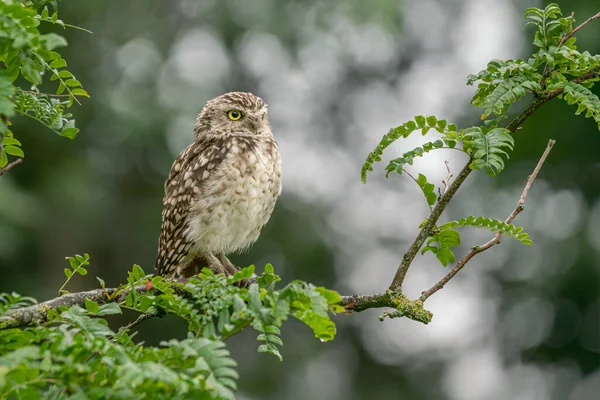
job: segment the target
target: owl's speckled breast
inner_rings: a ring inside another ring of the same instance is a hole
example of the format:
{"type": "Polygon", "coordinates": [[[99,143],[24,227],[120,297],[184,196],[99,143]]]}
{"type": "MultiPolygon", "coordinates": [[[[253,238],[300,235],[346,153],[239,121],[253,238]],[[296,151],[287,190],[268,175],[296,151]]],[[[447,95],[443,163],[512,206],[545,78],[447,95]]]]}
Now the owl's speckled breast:
{"type": "Polygon", "coordinates": [[[228,253],[244,250],[257,240],[263,227],[268,221],[281,191],[281,164],[279,152],[275,141],[270,138],[260,138],[244,136],[234,137],[227,142],[227,156],[216,172],[217,179],[212,180],[206,188],[203,196],[194,200],[188,222],[187,236],[193,244],[192,249],[197,252],[228,253]]]}

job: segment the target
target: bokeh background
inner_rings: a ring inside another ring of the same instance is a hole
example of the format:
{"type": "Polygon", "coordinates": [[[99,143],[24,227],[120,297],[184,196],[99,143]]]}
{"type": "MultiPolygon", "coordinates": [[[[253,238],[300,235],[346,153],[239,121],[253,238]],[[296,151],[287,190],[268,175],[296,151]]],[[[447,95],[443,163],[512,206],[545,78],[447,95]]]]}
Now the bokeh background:
{"type": "MultiPolygon", "coordinates": [[[[15,118],[13,128],[26,153],[25,162],[0,179],[0,291],[14,291],[43,300],[54,296],[63,279],[64,256],[87,252],[93,260],[89,275],[72,281],[70,291],[97,288],[96,275],[112,286],[122,282],[134,262],[152,271],[160,222],[162,186],[173,159],[191,140],[194,119],[206,101],[228,90],[250,90],[269,102],[271,120],[283,157],[285,191],[269,224],[252,251],[233,258],[240,265],[273,263],[285,281],[304,279],[351,295],[384,291],[428,210],[417,186],[404,176],[384,178],[382,163],[362,186],[358,174],[364,158],[387,130],[419,114],[434,115],[465,126],[477,123],[479,112],[468,104],[475,88],[465,86],[466,76],[481,70],[489,59],[528,57],[532,30],[523,28],[525,7],[543,7],[547,2],[516,0],[382,0],[368,1],[186,0],[72,1],[61,2],[61,19],[94,31],[92,35],[76,30],[64,31],[70,45],[63,52],[71,70],[93,97],[73,109],[81,132],[75,141],[64,140],[31,121],[15,118]]],[[[558,141],[529,196],[526,210],[516,221],[532,234],[533,247],[509,239],[475,259],[448,285],[425,304],[436,315],[428,326],[402,319],[378,322],[379,309],[337,318],[339,333],[334,343],[320,343],[298,322],[284,326],[284,363],[256,351],[255,332],[248,331],[230,340],[233,355],[239,362],[241,399],[454,399],[458,400],[549,399],[589,400],[600,394],[600,133],[593,121],[574,115],[575,108],[555,99],[530,118],[516,137],[516,148],[505,170],[497,179],[475,172],[463,186],[442,220],[455,219],[472,214],[504,219],[513,208],[526,179],[551,137],[558,141]]],[[[405,281],[405,292],[414,299],[446,272],[430,253],[416,260],[405,281]]],[[[459,154],[439,151],[419,160],[409,171],[423,173],[440,186],[447,158],[455,174],[466,160],[459,154]]],[[[139,338],[149,343],[185,335],[185,325],[171,318],[142,323],[139,338]]],[[[579,23],[600,10],[598,0],[558,1],[567,16],[573,10],[579,23]]],[[[578,33],[579,48],[600,53],[600,20],[578,33]]],[[[488,232],[465,229],[459,256],[491,236],[488,232]]],[[[386,154],[386,160],[427,140],[418,135],[393,146],[386,154]]],[[[135,317],[127,314],[117,324],[135,317]]]]}

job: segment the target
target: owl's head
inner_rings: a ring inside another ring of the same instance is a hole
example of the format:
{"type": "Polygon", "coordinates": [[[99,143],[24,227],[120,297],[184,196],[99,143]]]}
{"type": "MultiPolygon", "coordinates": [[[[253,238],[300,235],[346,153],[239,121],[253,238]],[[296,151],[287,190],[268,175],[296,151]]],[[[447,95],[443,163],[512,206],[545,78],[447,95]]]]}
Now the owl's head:
{"type": "Polygon", "coordinates": [[[248,92],[230,92],[219,96],[207,102],[196,121],[194,132],[195,140],[197,141],[206,136],[272,136],[266,103],[260,98],[248,92]]]}

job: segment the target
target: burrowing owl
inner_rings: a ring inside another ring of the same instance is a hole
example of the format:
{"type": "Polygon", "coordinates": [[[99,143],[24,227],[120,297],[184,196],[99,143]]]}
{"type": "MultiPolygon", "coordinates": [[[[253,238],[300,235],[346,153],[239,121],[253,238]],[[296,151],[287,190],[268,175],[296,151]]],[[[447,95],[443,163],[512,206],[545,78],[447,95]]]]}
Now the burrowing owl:
{"type": "Polygon", "coordinates": [[[224,255],[246,249],[257,240],[263,227],[268,221],[281,191],[281,163],[278,147],[271,131],[266,105],[262,99],[250,93],[232,92],[217,97],[206,104],[196,120],[194,131],[194,141],[180,153],[173,164],[165,186],[165,195],[163,199],[162,226],[159,241],[159,249],[155,267],[160,275],[170,277],[176,276],[187,277],[194,275],[205,266],[218,273],[232,274],[237,269],[224,255]]]}

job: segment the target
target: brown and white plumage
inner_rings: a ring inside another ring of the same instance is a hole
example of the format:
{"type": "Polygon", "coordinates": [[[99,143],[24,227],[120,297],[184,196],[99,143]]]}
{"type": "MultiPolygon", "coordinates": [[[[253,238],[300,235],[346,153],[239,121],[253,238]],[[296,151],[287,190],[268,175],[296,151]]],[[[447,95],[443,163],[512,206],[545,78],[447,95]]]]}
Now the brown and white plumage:
{"type": "Polygon", "coordinates": [[[246,249],[256,241],[263,227],[268,221],[281,191],[281,163],[278,148],[271,131],[266,105],[263,100],[249,93],[231,92],[220,96],[208,102],[196,120],[194,131],[194,142],[181,152],[175,161],[165,185],[165,195],[163,199],[162,227],[159,240],[159,249],[155,267],[160,275],[171,277],[177,275],[187,277],[199,272],[202,267],[207,266],[216,272],[233,273],[236,269],[224,255],[246,249]]]}

